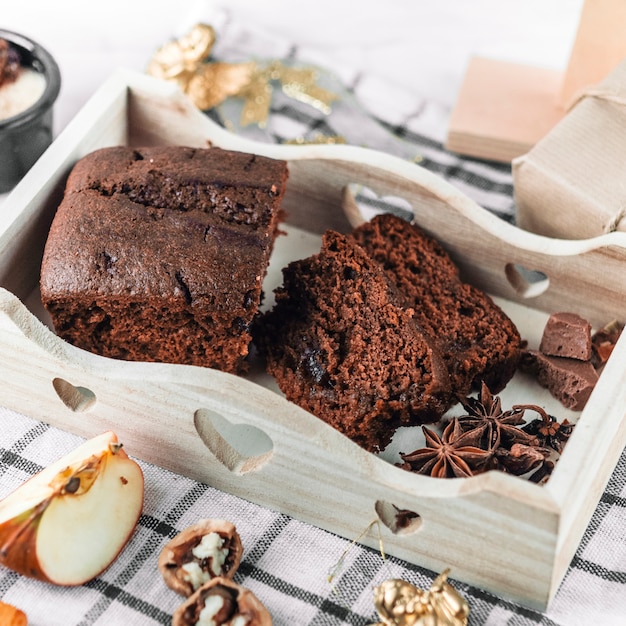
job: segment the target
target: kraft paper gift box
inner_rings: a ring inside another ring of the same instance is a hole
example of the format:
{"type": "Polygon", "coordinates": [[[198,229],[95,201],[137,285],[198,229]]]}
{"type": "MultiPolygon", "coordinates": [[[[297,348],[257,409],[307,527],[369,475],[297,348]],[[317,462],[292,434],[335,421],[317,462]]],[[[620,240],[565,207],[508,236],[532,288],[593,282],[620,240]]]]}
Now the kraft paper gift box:
{"type": "Polygon", "coordinates": [[[586,89],[571,105],[568,112],[559,123],[526,154],[513,160],[514,197],[517,211],[517,225],[526,230],[554,238],[583,239],[615,231],[626,231],[626,61],[622,61],[599,85],[586,89]]]}

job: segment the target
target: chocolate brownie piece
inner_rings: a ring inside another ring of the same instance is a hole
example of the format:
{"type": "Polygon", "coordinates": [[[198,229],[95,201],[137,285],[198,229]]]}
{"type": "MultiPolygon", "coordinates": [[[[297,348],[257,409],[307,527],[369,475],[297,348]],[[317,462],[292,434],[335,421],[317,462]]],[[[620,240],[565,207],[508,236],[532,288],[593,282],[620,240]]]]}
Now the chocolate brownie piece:
{"type": "Polygon", "coordinates": [[[461,280],[459,269],[440,243],[417,226],[391,214],[381,214],[356,229],[351,236],[384,270],[388,278],[404,296],[405,306],[413,308],[415,321],[433,340],[442,354],[449,371],[452,388],[457,395],[466,396],[484,382],[493,393],[501,391],[515,373],[521,354],[521,339],[515,324],[484,292],[461,280]]]}
{"type": "Polygon", "coordinates": [[[250,324],[260,305],[261,289],[280,218],[280,205],[288,175],[286,162],[238,152],[170,146],[137,149],[118,147],[101,149],[81,159],[70,174],[63,199],[50,230],[41,269],[41,297],[59,336],[77,346],[110,358],[192,364],[236,372],[244,371],[251,337],[250,324]]]}
{"type": "Polygon", "coordinates": [[[290,263],[283,271],[284,283],[276,291],[276,305],[260,318],[255,338],[261,353],[267,358],[267,369],[275,378],[288,399],[327,422],[366,449],[373,451],[385,449],[397,427],[436,421],[448,408],[451,396],[447,370],[431,339],[421,331],[379,266],[352,239],[333,231],[324,234],[321,250],[317,255],[290,263]]]}

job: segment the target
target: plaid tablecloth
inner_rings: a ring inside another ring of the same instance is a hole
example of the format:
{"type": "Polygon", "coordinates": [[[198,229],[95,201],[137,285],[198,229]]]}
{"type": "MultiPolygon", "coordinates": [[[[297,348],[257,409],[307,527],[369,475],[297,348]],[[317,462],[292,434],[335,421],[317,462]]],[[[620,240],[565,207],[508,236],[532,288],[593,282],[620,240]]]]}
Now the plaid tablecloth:
{"type": "MultiPolygon", "coordinates": [[[[334,625],[367,625],[377,620],[371,595],[375,585],[393,576],[427,589],[437,574],[365,548],[321,530],[143,462],[146,481],[145,507],[136,531],[126,549],[106,572],[80,588],[58,588],[21,577],[0,567],[0,598],[27,612],[31,626],[143,625],[168,624],[181,599],[164,585],[155,565],[161,548],[174,534],[203,517],[221,517],[235,522],[246,550],[235,580],[253,591],[270,610],[275,626],[334,625]],[[347,549],[346,558],[331,585],[326,577],[347,549]]],[[[244,133],[263,141],[279,141],[322,134],[344,136],[349,142],[388,151],[406,158],[419,157],[421,165],[439,174],[489,210],[512,222],[515,218],[510,167],[455,156],[442,148],[450,107],[429,101],[428,95],[413,94],[355,67],[333,67],[333,72],[346,91],[330,117],[277,94],[266,130],[240,129],[244,133]]],[[[626,625],[626,452],[615,469],[557,595],[545,614],[530,610],[451,579],[452,584],[469,600],[471,625],[626,625]]],[[[80,438],[0,407],[0,496],[6,494],[40,469],[79,444],[80,438]]],[[[222,59],[277,58],[327,65],[318,51],[309,51],[230,20],[227,14],[206,12],[191,16],[180,30],[202,19],[214,24],[220,34],[214,56],[222,59]]],[[[0,404],[9,390],[0,388],[0,404]]],[[[224,111],[216,111],[215,117],[224,121],[224,111]]]]}

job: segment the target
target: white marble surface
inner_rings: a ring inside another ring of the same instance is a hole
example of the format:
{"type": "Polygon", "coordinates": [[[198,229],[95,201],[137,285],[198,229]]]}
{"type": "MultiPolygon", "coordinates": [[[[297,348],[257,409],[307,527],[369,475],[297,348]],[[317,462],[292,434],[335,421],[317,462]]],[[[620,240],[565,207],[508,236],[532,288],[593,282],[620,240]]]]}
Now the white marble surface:
{"type": "Polygon", "coordinates": [[[254,22],[283,38],[291,39],[308,48],[322,50],[325,56],[341,64],[367,68],[371,72],[415,90],[416,94],[453,105],[469,57],[473,54],[549,67],[564,68],[569,57],[579,18],[583,0],[526,0],[520,3],[509,0],[383,0],[363,0],[356,2],[345,0],[318,0],[308,3],[285,0],[200,0],[111,0],[98,4],[81,0],[27,0],[19,2],[5,0],[0,13],[0,26],[19,32],[36,40],[53,54],[61,68],[63,85],[55,110],[55,130],[60,132],[102,82],[119,66],[142,70],[155,49],[174,33],[181,32],[206,5],[227,7],[236,19],[254,22]]]}

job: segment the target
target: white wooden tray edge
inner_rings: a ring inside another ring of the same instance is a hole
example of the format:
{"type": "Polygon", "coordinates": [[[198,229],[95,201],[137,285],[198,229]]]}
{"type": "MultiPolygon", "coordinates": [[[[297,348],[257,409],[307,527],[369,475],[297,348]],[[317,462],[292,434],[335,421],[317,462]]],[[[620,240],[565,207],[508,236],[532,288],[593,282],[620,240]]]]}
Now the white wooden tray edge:
{"type": "MultiPolygon", "coordinates": [[[[361,450],[329,427],[268,390],[227,374],[191,367],[141,363],[122,363],[83,353],[59,340],[22,305],[38,274],[38,250],[43,247],[48,221],[68,170],[76,159],[97,147],[122,143],[179,143],[200,146],[209,144],[289,159],[291,173],[287,203],[301,226],[350,226],[344,212],[346,183],[368,184],[380,194],[397,194],[410,200],[420,224],[438,236],[456,256],[473,282],[502,297],[528,304],[528,294],[517,288],[506,269],[520,265],[549,275],[549,289],[531,300],[534,307],[548,311],[566,307],[587,316],[596,324],[624,314],[626,235],[618,232],[588,241],[555,241],[521,231],[486,212],[446,182],[414,164],[365,149],[346,146],[272,146],[250,142],[224,131],[199,112],[173,86],[124,69],[113,76],[96,94],[7,199],[0,227],[0,284],[11,290],[0,293],[0,365],[9,395],[6,406],[87,437],[108,427],[117,430],[132,454],[353,539],[376,517],[383,521],[386,552],[437,570],[450,566],[455,577],[530,606],[545,608],[558,586],[625,441],[623,342],[618,346],[549,484],[544,488],[497,472],[459,481],[441,481],[408,474],[361,450]],[[245,437],[224,440],[225,421],[264,432],[259,444],[246,448],[245,437]],[[420,519],[406,533],[394,528],[394,506],[418,512],[420,519]]],[[[378,540],[374,530],[363,541],[376,548],[378,540]]]]}

